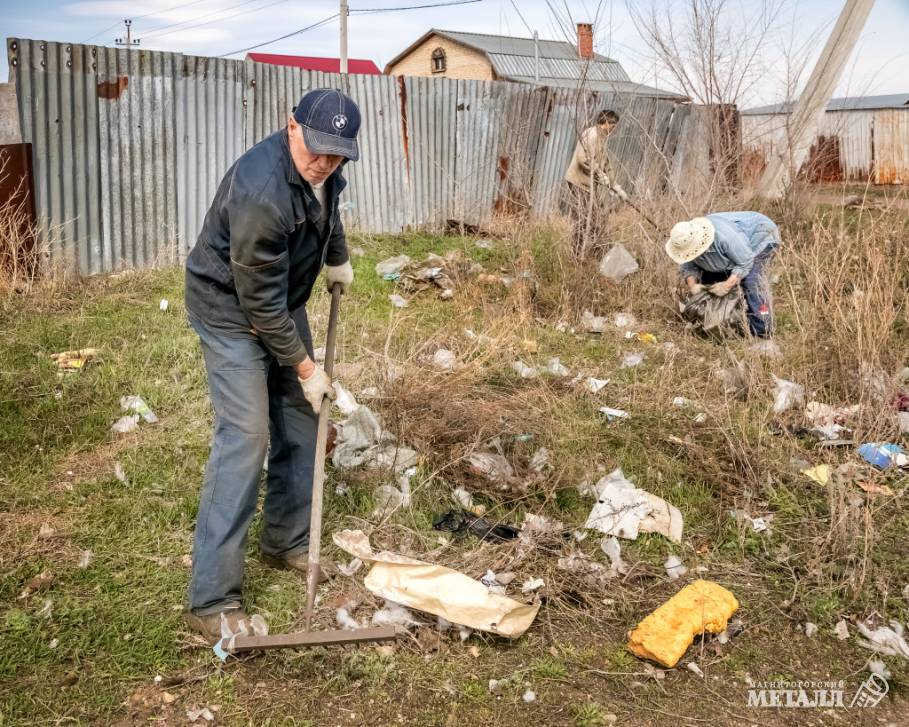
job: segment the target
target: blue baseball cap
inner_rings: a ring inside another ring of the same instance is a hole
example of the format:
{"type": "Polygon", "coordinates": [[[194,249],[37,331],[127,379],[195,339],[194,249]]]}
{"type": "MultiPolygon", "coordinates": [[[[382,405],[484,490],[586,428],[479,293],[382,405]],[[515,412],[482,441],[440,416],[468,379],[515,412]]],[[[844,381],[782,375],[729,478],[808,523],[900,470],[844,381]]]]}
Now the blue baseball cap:
{"type": "Polygon", "coordinates": [[[356,139],[361,121],[359,108],[351,98],[334,89],[316,89],[306,93],[294,110],[294,119],[301,124],[306,147],[314,154],[339,155],[356,162],[359,158],[358,144],[356,139]]]}

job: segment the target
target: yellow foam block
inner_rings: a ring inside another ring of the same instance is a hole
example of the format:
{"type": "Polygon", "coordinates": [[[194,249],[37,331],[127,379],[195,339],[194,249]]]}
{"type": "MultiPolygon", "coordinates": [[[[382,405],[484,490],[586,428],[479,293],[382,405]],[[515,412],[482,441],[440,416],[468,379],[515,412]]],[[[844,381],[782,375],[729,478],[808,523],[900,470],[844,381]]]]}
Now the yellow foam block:
{"type": "Polygon", "coordinates": [[[703,580],[698,580],[686,586],[664,604],[647,616],[629,636],[628,649],[639,657],[652,660],[670,668],[674,667],[693,641],[695,636],[705,632],[718,633],[725,629],[729,618],[739,607],[738,601],[730,591],[715,583],[703,580]]]}

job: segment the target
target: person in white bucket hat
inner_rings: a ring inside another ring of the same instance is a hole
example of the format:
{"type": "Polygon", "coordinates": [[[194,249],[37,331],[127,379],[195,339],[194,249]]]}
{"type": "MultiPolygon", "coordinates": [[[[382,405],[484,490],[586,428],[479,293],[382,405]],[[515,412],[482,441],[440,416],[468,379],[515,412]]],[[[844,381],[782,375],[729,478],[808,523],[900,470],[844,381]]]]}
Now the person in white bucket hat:
{"type": "Polygon", "coordinates": [[[712,214],[677,223],[672,229],[665,248],[670,258],[680,265],[680,270],[692,295],[707,289],[713,295],[723,296],[740,287],[745,297],[749,327],[752,335],[764,338],[772,335],[773,319],[771,286],[766,270],[780,241],[779,228],[769,217],[755,211],[739,211],[712,214]]]}

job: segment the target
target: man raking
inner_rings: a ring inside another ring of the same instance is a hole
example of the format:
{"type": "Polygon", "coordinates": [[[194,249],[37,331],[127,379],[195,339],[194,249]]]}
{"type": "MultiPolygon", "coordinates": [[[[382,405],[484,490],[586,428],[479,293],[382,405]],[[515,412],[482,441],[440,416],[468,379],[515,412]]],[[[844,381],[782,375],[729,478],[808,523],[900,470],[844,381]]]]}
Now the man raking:
{"type": "Polygon", "coordinates": [[[317,413],[325,396],[334,397],[330,378],[313,360],[312,338],[305,308],[320,270],[325,266],[327,284],[347,289],[353,278],[337,198],[346,185],[339,166],[358,159],[359,108],[350,98],[335,90],[321,89],[305,94],[285,127],[248,150],[231,166],[220,185],[186,265],[186,305],[190,322],[200,337],[215,418],[211,455],[207,463],[195,531],[187,624],[213,643],[220,637],[222,617],[233,632],[246,617],[242,602],[243,572],[248,530],[256,508],[259,478],[268,452],[268,469],[260,552],[267,565],[306,572],[317,413]]]}

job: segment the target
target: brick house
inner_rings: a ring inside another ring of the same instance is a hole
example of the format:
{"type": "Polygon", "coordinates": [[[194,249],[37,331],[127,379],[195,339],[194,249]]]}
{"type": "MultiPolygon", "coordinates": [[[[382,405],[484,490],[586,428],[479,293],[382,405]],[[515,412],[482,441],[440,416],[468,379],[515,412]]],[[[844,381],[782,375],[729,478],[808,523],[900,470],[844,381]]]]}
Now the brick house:
{"type": "Polygon", "coordinates": [[[591,90],[650,96],[680,101],[688,99],[675,93],[633,82],[619,61],[593,52],[593,30],[591,24],[577,23],[577,47],[568,42],[454,31],[431,29],[391,60],[385,67],[385,73],[390,75],[442,77],[460,79],[497,80],[548,86],[577,88],[580,84],[591,90]]]}

